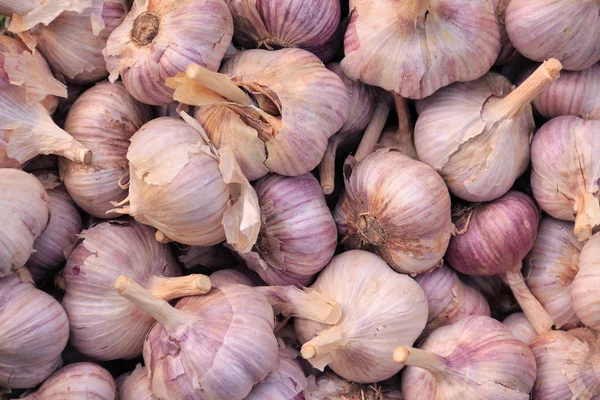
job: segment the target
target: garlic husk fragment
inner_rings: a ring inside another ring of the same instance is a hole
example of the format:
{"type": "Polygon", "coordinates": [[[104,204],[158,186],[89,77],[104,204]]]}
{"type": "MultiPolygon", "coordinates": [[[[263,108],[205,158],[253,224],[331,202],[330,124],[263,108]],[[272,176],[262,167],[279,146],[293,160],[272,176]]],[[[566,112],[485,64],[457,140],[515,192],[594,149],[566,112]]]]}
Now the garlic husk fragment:
{"type": "Polygon", "coordinates": [[[524,313],[520,312],[509,315],[502,322],[505,326],[512,335],[519,340],[521,340],[524,344],[529,345],[538,335],[524,313]]]}
{"type": "Polygon", "coordinates": [[[249,50],[239,53],[225,63],[218,75],[194,65],[187,67],[187,72],[167,81],[167,85],[175,89],[174,99],[182,103],[198,106],[194,115],[206,131],[210,139],[218,148],[227,145],[231,147],[242,170],[250,181],[258,179],[270,172],[288,176],[297,176],[309,172],[319,164],[325,152],[328,139],[342,127],[348,115],[349,95],[343,81],[333,72],[328,70],[317,57],[302,49],[282,49],[277,51],[249,50]]]}
{"type": "Polygon", "coordinates": [[[590,67],[578,72],[566,71],[562,72],[560,77],[543,91],[534,99],[533,104],[537,111],[543,116],[548,119],[554,118],[563,115],[572,115],[577,116],[583,119],[600,119],[600,103],[598,99],[600,95],[600,64],[595,64],[590,67]]]}
{"type": "Polygon", "coordinates": [[[501,47],[500,52],[496,60],[495,65],[500,65],[507,64],[515,60],[519,54],[511,42],[506,29],[506,10],[511,0],[493,0],[494,7],[500,29],[501,47]]]}
{"type": "Polygon", "coordinates": [[[342,242],[347,249],[364,249],[377,253],[393,268],[400,272],[415,274],[427,271],[440,265],[451,236],[454,232],[450,211],[450,197],[446,186],[438,174],[431,168],[425,164],[412,159],[393,148],[385,148],[376,151],[365,158],[352,169],[352,161],[345,163],[345,191],[334,212],[334,216],[342,242]]]}
{"type": "Polygon", "coordinates": [[[303,394],[305,398],[300,400],[330,400],[334,399],[347,400],[403,400],[399,379],[395,377],[382,382],[366,384],[359,384],[348,381],[332,373],[328,372],[317,378],[311,375],[308,379],[308,385],[303,394]]]}
{"type": "Polygon", "coordinates": [[[500,50],[500,32],[492,1],[466,2],[451,0],[433,2],[422,0],[400,2],[393,0],[378,0],[375,4],[370,0],[351,0],[350,4],[351,18],[346,32],[344,46],[345,56],[340,65],[349,78],[388,90],[407,98],[419,99],[430,95],[440,88],[457,81],[469,81],[479,78],[487,72],[494,63],[500,50]]]}
{"type": "Polygon", "coordinates": [[[262,222],[257,241],[251,252],[239,254],[249,268],[256,273],[269,285],[285,285],[296,284],[305,285],[312,281],[315,275],[324,268],[333,256],[337,243],[337,233],[336,226],[318,181],[310,174],[293,177],[285,177],[271,173],[254,184],[259,202],[262,222]]]}
{"type": "Polygon", "coordinates": [[[264,379],[275,369],[278,359],[278,344],[273,332],[273,311],[264,297],[253,289],[242,285],[231,285],[212,289],[208,295],[186,297],[180,300],[174,308],[164,301],[158,299],[127,277],[121,275],[114,284],[119,293],[158,321],[147,335],[144,346],[144,360],[148,373],[151,390],[158,399],[187,398],[205,398],[209,400],[242,400],[249,394],[253,386],[264,379]]]}
{"type": "Polygon", "coordinates": [[[0,214],[0,256],[0,277],[8,275],[24,266],[32,253],[34,242],[45,229],[49,220],[50,199],[41,183],[32,175],[20,170],[0,168],[0,206],[3,210],[0,214]]]}
{"type": "Polygon", "coordinates": [[[600,341],[597,333],[589,329],[579,328],[567,332],[563,331],[550,331],[536,338],[530,345],[536,360],[538,370],[536,384],[532,393],[534,399],[544,399],[567,400],[575,399],[582,400],[589,400],[597,398],[600,394],[600,373],[599,369],[600,363],[600,341]]]}
{"type": "Polygon", "coordinates": [[[567,70],[581,70],[589,67],[600,60],[600,44],[597,39],[600,35],[600,3],[594,0],[573,1],[569,0],[511,0],[506,11],[506,28],[511,41],[516,49],[527,58],[540,62],[552,57],[559,59],[567,70]]]}
{"type": "Polygon", "coordinates": [[[154,323],[154,320],[115,292],[113,287],[115,279],[124,272],[134,277],[156,296],[167,301],[188,295],[207,293],[210,289],[210,280],[204,275],[191,275],[180,278],[181,272],[168,245],[157,242],[154,236],[154,229],[128,220],[99,223],[81,234],[82,240],[69,256],[64,271],[65,288],[66,292],[62,302],[71,323],[71,342],[76,350],[95,359],[102,360],[129,359],[139,356],[142,352],[144,338],[154,323]]]}
{"type": "Polygon", "coordinates": [[[295,318],[295,328],[302,346],[302,356],[316,368],[322,370],[328,366],[337,374],[346,379],[361,383],[375,382],[387,379],[396,374],[401,368],[391,357],[394,348],[400,345],[412,345],[422,332],[427,322],[427,299],[422,289],[411,277],[394,272],[381,258],[365,251],[355,250],[343,253],[333,258],[331,262],[320,274],[311,288],[339,303],[342,308],[342,316],[338,323],[332,326],[299,318],[295,318]]]}
{"type": "Polygon", "coordinates": [[[597,233],[583,245],[579,259],[579,269],[575,276],[572,286],[571,299],[574,311],[584,325],[595,330],[600,330],[600,303],[597,289],[600,281],[600,273],[598,272],[600,267],[600,234],[597,233]]]}
{"type": "Polygon", "coordinates": [[[74,201],[86,212],[98,218],[113,218],[119,215],[106,212],[113,208],[111,201],[123,201],[127,195],[127,190],[123,185],[129,181],[129,168],[126,156],[130,138],[144,124],[152,118],[152,111],[149,107],[140,103],[131,96],[120,82],[114,84],[104,81],[87,90],[75,101],[68,114],[65,123],[65,129],[77,140],[94,152],[90,165],[83,165],[65,160],[60,160],[60,170],[61,178],[74,201]]]}
{"type": "Polygon", "coordinates": [[[127,154],[130,171],[129,197],[116,205],[130,204],[112,211],[133,216],[139,222],[158,228],[156,239],[160,241],[174,240],[184,244],[199,246],[207,246],[217,244],[225,240],[238,252],[249,252],[256,241],[260,228],[260,211],[256,193],[242,173],[229,146],[224,146],[218,152],[212,145],[201,126],[192,118],[182,112],[184,120],[167,117],[157,118],[145,124],[132,138],[127,154]],[[171,134],[164,135],[165,130],[171,134]]]}
{"type": "Polygon", "coordinates": [[[535,136],[531,148],[532,169],[531,181],[534,197],[542,209],[556,219],[575,221],[574,232],[580,241],[592,237],[592,230],[600,224],[600,138],[597,133],[600,128],[600,120],[583,120],[574,116],[562,116],[551,120],[543,125],[535,136]]]}
{"type": "Polygon", "coordinates": [[[41,0],[2,0],[0,3],[0,13],[7,15],[11,17],[9,31],[16,33],[22,32],[30,29],[34,27],[38,24],[48,25],[50,23],[63,12],[68,11],[73,11],[79,13],[91,5],[92,0],[49,0],[45,1],[41,0]]]}
{"type": "Polygon", "coordinates": [[[44,381],[55,369],[61,366],[61,353],[66,346],[69,335],[69,322],[64,310],[56,300],[44,292],[35,288],[28,271],[24,270],[17,273],[0,278],[0,335],[3,339],[0,343],[0,387],[17,388],[27,388],[32,387],[44,381]]]}
{"type": "Polygon", "coordinates": [[[524,262],[526,282],[531,292],[540,302],[552,317],[557,328],[568,329],[574,328],[581,322],[573,310],[572,301],[572,284],[579,270],[579,259],[583,243],[579,242],[573,232],[573,223],[562,221],[546,216],[541,221],[535,243],[524,262]]]}
{"type": "Polygon", "coordinates": [[[406,400],[421,399],[448,399],[455,398],[459,395],[469,399],[527,400],[534,385],[536,378],[536,365],[534,356],[526,345],[512,336],[502,323],[486,316],[470,316],[452,325],[436,329],[419,348],[400,347],[394,351],[394,360],[407,365],[402,375],[402,392],[406,400]]]}
{"type": "Polygon", "coordinates": [[[475,81],[455,84],[439,91],[421,103],[422,109],[415,125],[415,145],[419,158],[440,173],[453,194],[467,201],[491,201],[505,194],[528,166],[530,142],[535,126],[530,102],[559,75],[562,65],[557,59],[551,59],[538,68],[524,83],[514,90],[508,79],[496,73],[490,73],[475,81]]]}
{"type": "Polygon", "coordinates": [[[54,71],[64,76],[68,81],[81,84],[97,82],[109,75],[102,53],[110,33],[122,22],[129,10],[127,0],[85,0],[89,5],[82,11],[69,11],[61,13],[53,22],[46,26],[40,24],[22,36],[26,42],[31,41],[30,48],[34,47],[42,53],[54,71]]]}
{"type": "Polygon", "coordinates": [[[38,390],[23,398],[27,400],[43,400],[50,399],[73,400],[85,399],[104,400],[114,400],[116,396],[116,386],[115,381],[108,371],[101,367],[92,363],[85,362],[68,365],[59,370],[49,377],[38,390]]]}
{"type": "Polygon", "coordinates": [[[35,175],[40,179],[48,194],[50,216],[46,228],[35,240],[33,246],[33,252],[27,261],[26,265],[36,283],[40,283],[48,274],[54,271],[64,264],[66,257],[65,252],[68,253],[73,245],[77,242],[77,236],[83,228],[82,218],[75,204],[59,181],[57,174],[36,171],[35,175]]]}
{"type": "Polygon", "coordinates": [[[411,116],[407,100],[396,94],[394,94],[394,100],[395,108],[398,120],[398,125],[397,129],[386,129],[384,131],[379,139],[378,144],[384,147],[393,147],[399,150],[404,154],[418,161],[418,157],[414,142],[414,123],[411,116]]]}
{"type": "Polygon", "coordinates": [[[165,85],[165,79],[185,70],[189,64],[197,63],[212,71],[216,71],[231,41],[233,33],[233,21],[229,10],[224,0],[181,0],[174,2],[170,0],[157,0],[155,1],[136,1],[121,25],[112,32],[103,51],[111,82],[116,81],[120,74],[126,89],[137,99],[146,104],[159,105],[171,103],[173,91],[165,85]]]}
{"type": "Polygon", "coordinates": [[[117,379],[117,398],[120,400],[157,400],[150,390],[148,382],[147,368],[137,364],[134,370],[121,380],[121,378],[117,379]]]}

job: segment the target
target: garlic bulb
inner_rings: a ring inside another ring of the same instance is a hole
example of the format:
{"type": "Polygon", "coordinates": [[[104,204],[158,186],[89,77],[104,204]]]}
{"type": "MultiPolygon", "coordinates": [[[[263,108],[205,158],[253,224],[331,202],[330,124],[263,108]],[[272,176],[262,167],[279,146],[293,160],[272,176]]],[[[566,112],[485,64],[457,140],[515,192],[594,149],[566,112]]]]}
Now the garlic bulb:
{"type": "Polygon", "coordinates": [[[303,343],[301,354],[316,368],[323,370],[327,365],[337,374],[346,379],[360,383],[376,382],[387,379],[396,374],[401,368],[391,357],[394,348],[400,345],[412,345],[421,333],[427,322],[427,299],[424,292],[416,282],[408,276],[395,273],[381,258],[365,251],[355,250],[343,253],[333,258],[331,262],[320,274],[311,288],[339,302],[342,308],[342,316],[338,323],[332,326],[299,318],[295,319],[295,326],[300,342],[303,343]]]}
{"type": "Polygon", "coordinates": [[[116,278],[123,273],[133,276],[157,297],[168,301],[186,295],[206,293],[210,290],[210,281],[207,276],[199,275],[180,277],[181,272],[167,245],[157,242],[154,237],[154,230],[149,227],[130,221],[101,222],[81,234],[83,239],[69,255],[64,272],[65,288],[66,292],[62,302],[71,323],[71,335],[70,340],[75,349],[98,360],[130,359],[139,356],[142,352],[144,338],[154,323],[153,319],[116,293],[113,286],[116,278]]]}
{"type": "Polygon", "coordinates": [[[455,84],[443,89],[423,101],[422,108],[415,127],[415,144],[419,159],[426,163],[440,173],[453,194],[467,201],[491,201],[505,194],[527,167],[529,162],[529,142],[535,128],[530,102],[559,75],[562,66],[558,60],[551,59],[538,68],[525,82],[511,93],[511,82],[500,74],[490,73],[477,81],[455,84]]]}
{"type": "Polygon", "coordinates": [[[324,374],[316,379],[312,376],[308,378],[308,386],[304,392],[304,399],[309,400],[355,400],[403,400],[403,398],[399,383],[399,379],[392,378],[383,382],[364,384],[359,384],[348,381],[330,372],[324,374]]]}
{"type": "Polygon", "coordinates": [[[345,191],[334,212],[334,216],[342,242],[347,249],[366,249],[377,253],[393,268],[398,271],[413,274],[424,272],[440,265],[454,229],[451,221],[450,206],[450,198],[447,189],[439,175],[425,164],[414,160],[393,149],[381,149],[363,159],[353,170],[346,168],[345,177],[345,191]]]}
{"type": "Polygon", "coordinates": [[[127,154],[130,170],[129,196],[118,205],[130,203],[124,207],[112,211],[133,216],[138,221],[159,229],[155,237],[160,241],[174,240],[184,244],[200,246],[214,245],[225,240],[236,250],[242,252],[250,251],[255,242],[260,229],[260,212],[256,194],[242,173],[229,147],[225,146],[217,152],[198,123],[183,112],[184,120],[167,117],[155,119],[145,124],[132,138],[127,154]]]}
{"type": "Polygon", "coordinates": [[[117,380],[117,398],[120,400],[154,400],[156,399],[150,390],[148,382],[147,368],[137,364],[136,368],[121,381],[117,380]]]}
{"type": "Polygon", "coordinates": [[[404,154],[418,161],[418,156],[415,148],[414,139],[414,127],[407,100],[397,95],[394,95],[394,100],[398,123],[397,129],[384,130],[378,142],[378,144],[384,147],[393,147],[399,150],[404,154]]]}
{"type": "Polygon", "coordinates": [[[57,368],[61,365],[61,353],[66,346],[69,335],[69,322],[64,310],[56,300],[49,295],[35,288],[28,272],[24,270],[18,274],[14,274],[0,278],[0,337],[4,338],[0,342],[0,386],[11,388],[29,388],[42,382],[57,368]]]}
{"type": "Polygon", "coordinates": [[[466,2],[458,0],[442,0],[438,1],[420,0],[398,2],[394,0],[351,0],[350,4],[351,18],[346,31],[344,47],[345,57],[341,63],[343,71],[350,79],[357,80],[395,92],[404,97],[416,99],[431,95],[438,89],[457,81],[471,81],[484,75],[494,63],[500,50],[500,32],[492,1],[482,0],[466,2]]]}
{"type": "Polygon", "coordinates": [[[111,33],[103,52],[112,83],[120,75],[127,90],[137,99],[146,104],[159,105],[171,103],[173,91],[165,85],[165,79],[185,70],[189,64],[196,63],[216,72],[231,41],[233,33],[233,22],[229,9],[223,0],[206,0],[202,1],[188,0],[160,0],[152,1],[144,0],[135,2],[131,11],[120,26],[111,33]]]}
{"type": "Polygon", "coordinates": [[[240,263],[234,258],[233,253],[222,245],[206,246],[192,246],[177,244],[175,246],[175,253],[179,261],[187,271],[198,272],[205,274],[220,270],[237,266],[240,263]]]}
{"type": "Polygon", "coordinates": [[[42,24],[47,25],[63,12],[68,11],[81,12],[88,6],[91,0],[49,0],[45,1],[41,0],[0,0],[0,13],[11,17],[10,24],[8,27],[11,32],[19,33],[32,28],[38,24],[42,24]]]}
{"type": "Polygon", "coordinates": [[[106,212],[112,208],[111,201],[122,201],[127,195],[127,191],[120,184],[128,182],[129,172],[126,154],[131,136],[144,124],[152,118],[151,108],[140,103],[132,97],[121,83],[112,84],[104,81],[87,90],[75,101],[68,114],[64,128],[76,139],[94,152],[90,165],[85,166],[64,160],[60,160],[60,171],[61,177],[71,197],[84,211],[98,218],[114,218],[118,214],[106,212]]]}
{"type": "Polygon", "coordinates": [[[532,293],[552,317],[557,328],[568,329],[576,327],[580,321],[573,310],[571,297],[573,280],[578,273],[580,253],[583,245],[573,233],[573,223],[556,220],[547,216],[542,219],[534,246],[524,261],[524,267],[529,271],[525,273],[527,285],[532,293]]]}
{"type": "MultiPolygon", "coordinates": [[[[322,160],[319,166],[320,179],[321,185],[325,194],[329,194],[333,193],[335,186],[335,161],[338,148],[341,150],[354,147],[358,142],[362,134],[373,117],[376,106],[376,90],[369,86],[356,81],[351,80],[344,75],[339,64],[334,62],[327,65],[327,68],[335,73],[343,82],[349,94],[349,109],[346,121],[339,131],[329,138],[326,150],[322,160]]],[[[377,118],[384,124],[388,114],[383,115],[377,118]]]]}
{"type": "Polygon", "coordinates": [[[525,344],[516,338],[499,322],[486,316],[470,316],[452,325],[440,328],[433,332],[419,348],[400,347],[394,351],[394,360],[407,365],[402,375],[402,392],[406,400],[419,399],[452,399],[460,397],[467,399],[523,400],[528,398],[536,379],[536,361],[533,354],[525,344]]]}
{"type": "Polygon", "coordinates": [[[579,259],[579,270],[573,280],[572,287],[571,298],[573,309],[584,325],[596,330],[600,329],[600,304],[597,287],[600,280],[600,275],[598,271],[600,264],[600,259],[598,255],[600,251],[600,234],[595,234],[592,238],[587,241],[583,247],[579,259]]]}
{"type": "Polygon", "coordinates": [[[511,42],[506,29],[506,10],[510,1],[511,0],[493,0],[494,7],[500,29],[500,35],[501,47],[500,52],[496,60],[495,64],[498,65],[506,64],[512,62],[519,54],[511,42]]]}
{"type": "Polygon", "coordinates": [[[553,119],[542,126],[534,138],[531,151],[532,167],[531,183],[535,199],[543,210],[555,218],[575,222],[574,231],[579,240],[585,240],[591,237],[593,228],[600,224],[600,191],[599,187],[600,173],[600,138],[596,133],[600,128],[600,121],[588,121],[572,116],[564,116],[553,119]]]}
{"type": "Polygon", "coordinates": [[[521,273],[522,261],[534,245],[539,223],[539,212],[533,201],[527,196],[519,192],[512,191],[492,202],[473,205],[458,212],[456,224],[457,235],[452,238],[445,257],[447,262],[455,269],[468,275],[500,275],[509,286],[520,305],[538,334],[550,329],[554,323],[551,317],[528,289],[521,273]]]}
{"type": "Polygon", "coordinates": [[[510,315],[502,321],[504,325],[513,336],[519,340],[521,340],[524,344],[528,345],[538,336],[537,333],[527,318],[525,314],[521,312],[518,312],[510,315]]]}
{"type": "Polygon", "coordinates": [[[335,73],[328,70],[317,57],[302,49],[284,49],[276,51],[250,50],[239,53],[225,63],[218,75],[194,65],[187,67],[187,72],[167,81],[167,85],[176,89],[174,99],[183,103],[197,106],[195,116],[217,148],[230,145],[243,172],[250,181],[258,179],[270,172],[288,176],[302,175],[316,167],[322,159],[329,138],[343,126],[348,114],[349,96],[345,85],[335,73]]]}
{"type": "Polygon", "coordinates": [[[108,371],[95,364],[86,362],[68,365],[54,373],[38,390],[31,394],[23,398],[27,400],[41,400],[50,399],[73,400],[85,399],[104,400],[114,400],[116,395],[116,386],[115,381],[108,371]]]}
{"type": "Polygon", "coordinates": [[[315,3],[306,2],[302,0],[270,1],[259,2],[244,0],[226,0],[232,15],[235,27],[234,40],[241,48],[264,48],[268,49],[293,48],[301,48],[309,51],[326,61],[333,57],[330,48],[335,37],[340,19],[340,2],[336,0],[326,0],[315,3]]]}
{"type": "Polygon", "coordinates": [[[477,315],[490,316],[490,308],[483,295],[476,290],[464,284],[459,278],[454,270],[446,265],[429,272],[418,275],[415,279],[424,291],[427,297],[429,314],[427,324],[425,330],[428,333],[440,327],[451,324],[471,315],[477,315]]]}
{"type": "Polygon", "coordinates": [[[39,178],[47,193],[50,217],[46,228],[36,239],[33,244],[33,251],[26,264],[35,282],[39,283],[50,273],[54,271],[65,263],[65,252],[69,252],[70,248],[77,242],[77,236],[83,228],[83,223],[79,211],[65,190],[58,181],[58,176],[52,173],[45,173],[38,171],[34,174],[39,178]]]}
{"type": "Polygon", "coordinates": [[[318,181],[310,174],[293,177],[285,177],[271,173],[254,184],[258,197],[261,211],[262,223],[258,239],[251,252],[239,254],[249,268],[255,272],[269,285],[283,285],[298,284],[305,285],[312,281],[315,274],[322,270],[332,258],[337,244],[337,234],[335,222],[327,205],[318,181]]]}
{"type": "Polygon", "coordinates": [[[87,6],[84,11],[71,11],[63,12],[47,26],[40,24],[30,31],[32,44],[36,44],[36,49],[42,53],[54,71],[64,76],[68,81],[81,84],[97,82],[109,75],[102,53],[110,33],[122,22],[128,11],[127,0],[86,0],[87,6]]]}
{"type": "Polygon", "coordinates": [[[42,185],[34,176],[19,170],[0,168],[0,207],[2,211],[0,215],[0,260],[0,277],[8,275],[24,266],[33,251],[34,240],[45,230],[49,220],[50,199],[42,185]]]}
{"type": "Polygon", "coordinates": [[[600,119],[600,104],[597,99],[600,95],[600,64],[595,64],[590,67],[579,72],[564,71],[558,79],[545,89],[534,99],[533,104],[538,112],[547,119],[554,118],[563,115],[573,115],[585,119],[600,119]]]}
{"type": "Polygon", "coordinates": [[[516,49],[526,57],[536,61],[543,61],[551,57],[559,59],[567,70],[581,70],[589,67],[600,60],[600,43],[596,40],[600,34],[600,4],[595,0],[583,0],[574,2],[570,0],[511,0],[506,11],[506,28],[511,41],[516,49]]]}
{"type": "Polygon", "coordinates": [[[267,377],[277,367],[278,353],[277,341],[273,333],[273,314],[270,306],[263,296],[250,287],[239,285],[230,285],[213,289],[206,296],[193,296],[182,298],[174,308],[166,302],[158,299],[129,278],[121,275],[114,284],[121,295],[158,321],[150,331],[145,340],[143,356],[148,373],[151,390],[158,399],[193,398],[212,400],[242,400],[249,394],[253,386],[267,377]]]}
{"type": "Polygon", "coordinates": [[[600,362],[600,339],[597,333],[591,330],[579,328],[567,332],[561,331],[550,331],[536,338],[530,345],[536,360],[538,370],[536,384],[532,393],[534,399],[570,400],[574,399],[589,400],[596,399],[600,394],[599,366],[600,362]]]}

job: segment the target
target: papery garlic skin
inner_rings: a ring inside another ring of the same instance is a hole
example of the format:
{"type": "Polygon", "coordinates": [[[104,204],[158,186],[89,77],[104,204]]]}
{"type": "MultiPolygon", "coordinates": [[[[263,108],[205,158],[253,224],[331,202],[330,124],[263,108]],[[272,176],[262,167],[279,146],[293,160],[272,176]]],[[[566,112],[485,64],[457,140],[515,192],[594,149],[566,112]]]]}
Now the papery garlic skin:
{"type": "Polygon", "coordinates": [[[528,58],[537,61],[543,61],[551,57],[558,58],[567,70],[581,70],[589,67],[600,60],[600,43],[596,40],[600,34],[600,4],[594,0],[582,0],[574,2],[569,0],[511,0],[506,11],[506,28],[512,43],[519,52],[528,58]]]}
{"type": "Polygon", "coordinates": [[[39,0],[2,0],[0,3],[0,13],[10,17],[10,25],[5,24],[10,31],[16,33],[22,32],[32,28],[38,24],[42,24],[47,25],[63,12],[68,11],[82,12],[91,2],[91,0],[49,0],[45,1],[39,0]]]}
{"type": "Polygon", "coordinates": [[[301,48],[309,51],[326,62],[333,57],[328,47],[332,45],[331,41],[335,36],[340,19],[340,2],[336,0],[327,0],[314,3],[298,0],[275,1],[275,0],[259,2],[246,0],[226,0],[233,17],[235,29],[234,40],[240,48],[264,48],[268,49],[291,48],[301,48]]]}
{"type": "Polygon", "coordinates": [[[600,121],[592,120],[583,120],[574,116],[562,116],[551,120],[543,125],[534,137],[531,150],[532,168],[531,183],[534,196],[542,209],[556,219],[575,221],[574,233],[581,241],[591,237],[592,229],[600,223],[600,192],[599,188],[600,172],[600,137],[596,134],[600,128],[600,121]]]}
{"type": "Polygon", "coordinates": [[[506,29],[506,10],[510,1],[511,0],[493,0],[494,7],[496,14],[500,30],[500,35],[501,47],[500,52],[496,60],[495,65],[500,65],[509,63],[515,60],[515,59],[519,54],[511,42],[506,29]]]}
{"type": "Polygon", "coordinates": [[[57,301],[49,295],[35,288],[27,273],[23,274],[14,274],[0,278],[0,339],[0,386],[16,388],[27,388],[32,387],[42,382],[57,368],[61,366],[61,353],[66,346],[69,335],[69,322],[65,311],[57,301]],[[13,372],[15,376],[13,382],[13,372]]]}
{"type": "Polygon", "coordinates": [[[76,350],[97,360],[131,359],[141,355],[145,336],[155,322],[154,320],[118,294],[113,288],[115,279],[124,272],[134,277],[141,285],[151,288],[155,277],[171,277],[180,276],[181,272],[167,244],[156,242],[152,228],[127,220],[100,223],[82,232],[82,240],[69,256],[64,270],[65,294],[62,303],[69,317],[71,325],[70,342],[76,350]]]}
{"type": "Polygon", "coordinates": [[[69,365],[59,370],[55,373],[35,392],[25,397],[24,399],[31,400],[59,399],[64,400],[79,400],[84,398],[98,400],[114,400],[116,395],[116,386],[115,381],[108,371],[101,367],[92,363],[84,362],[69,365]]]}
{"type": "Polygon", "coordinates": [[[332,373],[328,372],[317,378],[311,375],[308,379],[309,383],[303,394],[305,400],[317,400],[344,399],[355,400],[403,400],[399,379],[395,378],[379,383],[361,384],[350,382],[332,373]]]}
{"type": "Polygon", "coordinates": [[[597,233],[583,245],[579,259],[579,270],[574,278],[572,286],[571,299],[574,311],[584,325],[588,327],[596,330],[600,329],[600,303],[597,288],[600,281],[600,275],[598,271],[600,267],[600,234],[597,233]]]}
{"type": "Polygon", "coordinates": [[[337,232],[335,224],[318,181],[310,174],[293,177],[288,177],[272,174],[263,178],[254,184],[259,200],[261,210],[262,224],[258,239],[251,252],[239,254],[251,270],[255,272],[269,285],[308,284],[318,272],[322,270],[332,258],[337,245],[337,232]]]}
{"type": "Polygon", "coordinates": [[[557,328],[568,329],[574,328],[581,322],[573,310],[571,297],[574,278],[578,275],[580,253],[583,245],[573,233],[573,223],[562,221],[546,216],[541,221],[535,243],[524,262],[524,267],[529,271],[525,273],[527,285],[533,294],[551,315],[557,328]]]}
{"type": "Polygon", "coordinates": [[[508,316],[502,322],[511,334],[516,338],[522,341],[524,344],[529,345],[538,335],[537,333],[523,312],[518,312],[508,316]]]}
{"type": "Polygon", "coordinates": [[[152,109],[134,99],[120,82],[112,84],[104,81],[87,90],[75,101],[68,114],[65,123],[65,130],[87,147],[93,151],[91,165],[82,165],[66,160],[60,160],[60,170],[61,178],[74,201],[86,212],[98,218],[115,218],[118,214],[106,212],[114,208],[110,201],[123,201],[127,195],[127,190],[122,185],[129,181],[129,168],[126,156],[130,138],[148,121],[152,118],[152,109]]]}
{"type": "Polygon", "coordinates": [[[530,345],[536,360],[538,368],[536,384],[532,394],[534,399],[546,399],[565,400],[578,399],[587,400],[596,399],[600,394],[600,383],[598,367],[600,363],[600,350],[598,334],[591,330],[582,328],[566,331],[550,331],[536,338],[530,345]]]}
{"type": "Polygon", "coordinates": [[[454,229],[450,215],[450,197],[446,186],[438,174],[425,164],[414,160],[394,149],[381,149],[363,159],[346,178],[345,191],[334,212],[334,216],[342,242],[347,249],[366,249],[377,253],[393,268],[400,272],[415,274],[427,271],[439,265],[445,252],[454,229]]]}
{"type": "Polygon", "coordinates": [[[136,368],[121,381],[117,380],[117,398],[120,400],[154,400],[156,399],[150,390],[148,383],[147,369],[139,364],[137,364],[136,368]]]}
{"type": "Polygon", "coordinates": [[[352,79],[393,91],[406,98],[419,99],[430,95],[440,88],[457,81],[471,81],[484,75],[494,63],[500,50],[500,32],[493,5],[491,0],[466,1],[462,0],[412,1],[379,0],[375,3],[370,0],[351,0],[350,4],[351,18],[346,32],[344,46],[345,56],[341,64],[345,74],[352,79]]]}
{"type": "Polygon", "coordinates": [[[342,317],[334,326],[298,318],[294,319],[299,341],[303,343],[302,355],[310,361],[313,366],[321,370],[327,365],[336,373],[346,379],[361,383],[375,382],[387,379],[396,374],[402,366],[394,362],[391,356],[395,347],[401,345],[410,346],[422,332],[427,320],[427,299],[425,293],[412,278],[395,272],[380,258],[366,251],[354,250],[337,255],[319,275],[311,288],[337,301],[342,307],[342,317]]]}
{"type": "Polygon", "coordinates": [[[120,75],[127,90],[137,99],[146,104],[159,105],[171,103],[173,91],[165,86],[165,79],[185,70],[189,64],[197,63],[210,70],[216,71],[231,41],[233,33],[233,22],[229,9],[223,0],[180,0],[175,2],[170,0],[136,2],[122,24],[115,29],[108,38],[106,48],[103,52],[110,78],[113,83],[120,75]]]}
{"type": "Polygon", "coordinates": [[[36,48],[42,53],[54,71],[62,75],[71,82],[78,83],[93,83],[105,78],[108,74],[102,51],[106,45],[109,35],[123,20],[129,9],[126,0],[92,0],[91,5],[82,12],[67,11],[58,16],[49,26],[38,25],[29,32],[37,44],[36,48]]]}
{"type": "Polygon", "coordinates": [[[34,241],[45,229],[49,220],[49,214],[50,200],[45,190],[39,181],[32,175],[16,169],[0,169],[0,209],[0,224],[1,228],[0,233],[0,277],[8,275],[24,266],[32,253],[34,241]]]}

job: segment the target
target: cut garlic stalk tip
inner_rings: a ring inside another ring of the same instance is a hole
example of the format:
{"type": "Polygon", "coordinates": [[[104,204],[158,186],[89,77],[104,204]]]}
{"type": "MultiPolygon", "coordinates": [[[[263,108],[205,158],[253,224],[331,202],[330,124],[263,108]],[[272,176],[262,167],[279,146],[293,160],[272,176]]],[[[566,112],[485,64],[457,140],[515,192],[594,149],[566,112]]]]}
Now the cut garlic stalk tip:
{"type": "Polygon", "coordinates": [[[167,237],[162,231],[158,230],[157,230],[155,234],[155,237],[158,242],[163,243],[168,243],[173,241],[167,237]]]}
{"type": "Polygon", "coordinates": [[[410,356],[410,352],[408,348],[406,347],[399,347],[394,350],[393,357],[395,361],[399,363],[404,364],[406,363],[410,356]]]}
{"type": "Polygon", "coordinates": [[[433,352],[410,347],[399,347],[394,350],[393,358],[396,362],[424,369],[431,373],[439,379],[443,377],[447,368],[445,359],[433,352]]]}
{"type": "Polygon", "coordinates": [[[314,358],[317,354],[317,349],[312,345],[303,345],[301,349],[301,354],[304,359],[309,360],[314,358]]]}

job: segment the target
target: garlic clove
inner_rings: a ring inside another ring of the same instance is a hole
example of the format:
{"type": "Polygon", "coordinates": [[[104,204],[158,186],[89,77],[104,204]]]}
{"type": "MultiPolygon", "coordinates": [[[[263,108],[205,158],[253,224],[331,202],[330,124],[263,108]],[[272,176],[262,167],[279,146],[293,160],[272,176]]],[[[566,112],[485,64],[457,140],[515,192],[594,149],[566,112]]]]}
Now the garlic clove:
{"type": "Polygon", "coordinates": [[[600,235],[596,234],[584,244],[580,254],[579,261],[578,270],[572,282],[572,291],[570,297],[573,309],[584,325],[596,330],[600,328],[600,303],[596,291],[597,283],[600,277],[597,272],[600,261],[598,258],[598,253],[600,246],[600,235]]]}
{"type": "Polygon", "coordinates": [[[10,32],[17,33],[26,31],[34,27],[38,24],[48,25],[50,23],[63,12],[70,11],[80,13],[88,7],[92,6],[92,0],[50,0],[43,2],[36,0],[14,1],[16,0],[3,0],[0,4],[0,13],[11,16],[11,22],[8,27],[10,32]]]}
{"type": "Polygon", "coordinates": [[[502,322],[508,330],[513,336],[519,340],[521,340],[524,344],[529,345],[538,335],[525,314],[521,312],[517,312],[508,316],[502,322]]]}

